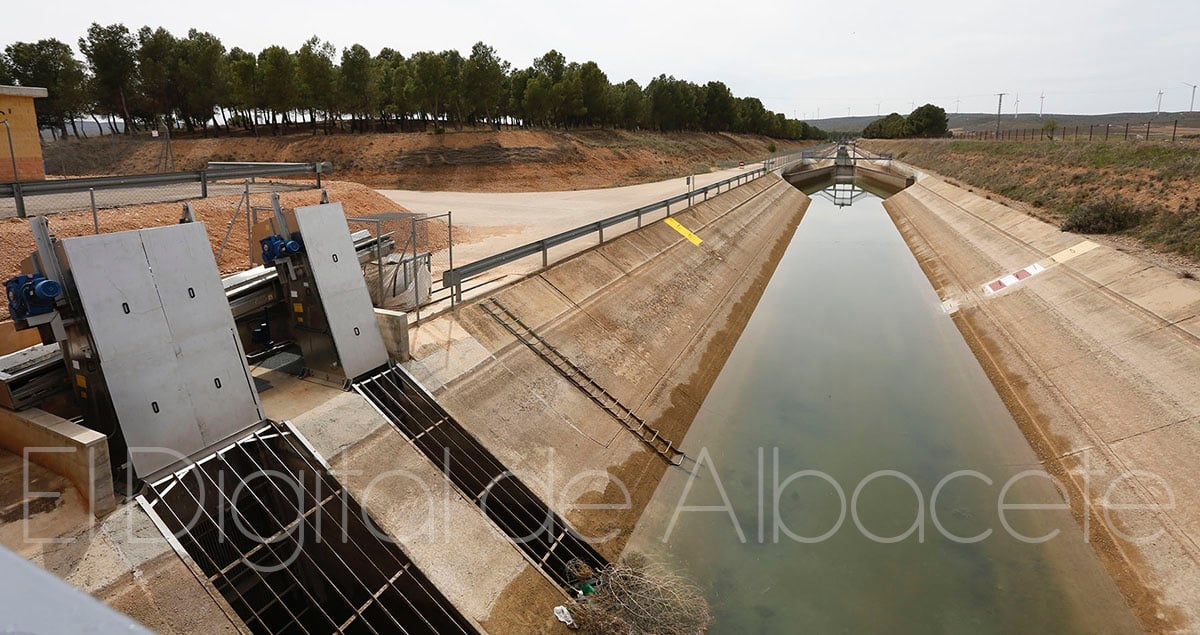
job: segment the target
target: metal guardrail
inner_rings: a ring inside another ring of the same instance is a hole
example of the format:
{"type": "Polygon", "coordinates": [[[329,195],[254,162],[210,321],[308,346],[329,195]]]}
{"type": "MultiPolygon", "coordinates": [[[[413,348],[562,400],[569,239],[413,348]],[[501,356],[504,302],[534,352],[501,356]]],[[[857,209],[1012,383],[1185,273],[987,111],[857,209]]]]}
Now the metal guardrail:
{"type": "Polygon", "coordinates": [[[25,217],[24,196],[71,193],[84,193],[93,191],[196,183],[200,184],[200,198],[206,198],[208,182],[263,177],[316,174],[316,187],[321,187],[321,176],[332,172],[332,165],[328,162],[307,163],[245,163],[209,164],[209,169],[182,172],[105,177],[92,177],[24,182],[0,183],[0,198],[15,198],[18,217],[25,217]]]}
{"type": "Polygon", "coordinates": [[[728,190],[758,178],[771,171],[780,170],[801,159],[802,153],[777,154],[762,162],[761,166],[712,184],[578,227],[483,258],[467,264],[444,271],[442,277],[442,289],[452,289],[451,295],[455,301],[461,300],[462,286],[465,282],[498,267],[541,252],[543,267],[548,266],[548,250],[560,245],[598,232],[600,241],[604,243],[604,229],[625,222],[636,219],[640,228],[643,216],[665,208],[670,217],[670,206],[686,201],[690,202],[702,194],[706,200],[710,192],[720,193],[723,187],[728,190]]]}

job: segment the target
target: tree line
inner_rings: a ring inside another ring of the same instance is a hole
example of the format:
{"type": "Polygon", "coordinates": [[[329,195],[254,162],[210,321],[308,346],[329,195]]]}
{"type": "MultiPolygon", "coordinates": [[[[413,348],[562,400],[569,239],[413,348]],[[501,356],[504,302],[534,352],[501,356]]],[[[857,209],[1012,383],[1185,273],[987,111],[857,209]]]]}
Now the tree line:
{"type": "Polygon", "coordinates": [[[515,68],[481,41],[466,56],[455,50],[415,52],[408,57],[389,47],[374,55],[359,43],[340,50],[315,36],[293,51],[275,44],[256,53],[236,47],[227,49],[215,35],[193,29],[180,38],[163,28],[143,27],[135,33],[122,24],[104,26],[94,23],[77,42],[82,61],[69,44],[53,39],[8,44],[0,57],[0,83],[47,87],[50,97],[38,101],[38,124],[64,137],[85,135],[76,122],[90,116],[101,130],[127,134],[166,125],[205,135],[244,130],[256,135],[305,130],[315,133],[444,129],[469,126],[582,127],[750,133],[785,139],[824,139],[824,131],[767,109],[757,97],[736,97],[724,83],[714,80],[702,85],[661,74],[643,87],[633,80],[613,84],[596,62],[571,62],[553,49],[525,68],[515,68]]]}
{"type": "Polygon", "coordinates": [[[944,109],[932,104],[926,104],[915,109],[907,118],[895,112],[869,123],[863,130],[863,138],[882,138],[887,139],[921,137],[945,137],[948,132],[948,117],[944,109]]]}

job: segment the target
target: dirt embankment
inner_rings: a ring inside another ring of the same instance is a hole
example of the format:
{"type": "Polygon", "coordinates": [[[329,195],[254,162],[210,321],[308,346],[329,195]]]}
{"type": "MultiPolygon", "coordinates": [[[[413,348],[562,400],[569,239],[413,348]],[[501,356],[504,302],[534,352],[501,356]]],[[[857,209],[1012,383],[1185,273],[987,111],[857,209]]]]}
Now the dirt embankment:
{"type": "MultiPolygon", "coordinates": [[[[449,132],[444,134],[410,133],[324,136],[302,134],[274,137],[231,137],[173,140],[175,170],[201,169],[207,161],[331,161],[338,179],[360,182],[381,189],[469,191],[542,191],[609,187],[654,181],[766,157],[772,144],[780,151],[814,143],[781,141],[759,136],[718,133],[662,133],[615,130],[559,131],[506,130],[449,132]]],[[[55,175],[128,174],[164,171],[164,141],[107,137],[47,144],[44,150],[48,172],[55,175]]]]}
{"type": "MultiPolygon", "coordinates": [[[[217,264],[223,275],[251,268],[246,222],[247,211],[243,206],[239,211],[240,196],[220,196],[191,201],[198,221],[205,222],[214,254],[220,253],[217,264]],[[221,247],[227,230],[230,235],[222,252],[221,247]],[[238,219],[231,230],[230,225],[236,212],[238,219]]],[[[176,224],[181,216],[182,203],[171,202],[102,210],[99,215],[100,231],[106,233],[176,224]]],[[[348,216],[363,216],[384,212],[408,212],[405,208],[365,186],[355,183],[334,181],[325,183],[331,202],[342,202],[348,216]]],[[[21,273],[21,263],[36,248],[27,220],[12,218],[0,220],[0,281],[21,273]]],[[[60,239],[95,234],[91,211],[61,212],[49,216],[51,232],[60,239]]],[[[418,249],[423,251],[443,249],[446,244],[446,227],[444,221],[432,220],[418,224],[418,249]]],[[[319,203],[320,190],[302,190],[280,193],[282,207],[288,208],[319,203]]],[[[383,232],[393,232],[397,245],[404,245],[411,232],[411,223],[401,220],[383,223],[383,232]]],[[[250,194],[251,206],[264,207],[270,204],[269,193],[250,194]]],[[[470,241],[472,236],[465,230],[459,229],[455,231],[455,241],[470,241]]],[[[351,223],[351,230],[368,229],[374,234],[375,228],[367,224],[351,223]]],[[[8,319],[7,303],[0,303],[0,320],[8,319]]]]}

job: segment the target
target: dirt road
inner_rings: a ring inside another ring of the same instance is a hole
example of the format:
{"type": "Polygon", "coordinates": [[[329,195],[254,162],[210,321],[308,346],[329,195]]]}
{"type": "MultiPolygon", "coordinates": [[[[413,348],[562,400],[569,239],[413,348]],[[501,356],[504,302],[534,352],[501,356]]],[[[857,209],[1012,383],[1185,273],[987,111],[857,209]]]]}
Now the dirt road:
{"type": "MultiPolygon", "coordinates": [[[[564,191],[500,193],[456,192],[437,192],[406,190],[377,190],[383,195],[412,212],[434,214],[452,211],[455,229],[465,229],[472,242],[455,246],[456,262],[464,263],[653,202],[687,192],[686,176],[650,183],[621,187],[564,191]]],[[[697,188],[743,173],[744,169],[735,168],[695,176],[697,188]]]]}

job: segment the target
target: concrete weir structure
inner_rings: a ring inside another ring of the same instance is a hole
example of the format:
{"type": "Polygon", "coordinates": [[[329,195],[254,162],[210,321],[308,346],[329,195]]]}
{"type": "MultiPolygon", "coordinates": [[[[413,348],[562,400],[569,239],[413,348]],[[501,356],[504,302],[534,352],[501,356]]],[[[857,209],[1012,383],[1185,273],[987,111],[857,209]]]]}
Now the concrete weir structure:
{"type": "Polygon", "coordinates": [[[1047,470],[1065,486],[1073,513],[1147,632],[1194,632],[1200,620],[1200,494],[1195,487],[1200,467],[1200,283],[1066,231],[929,175],[920,175],[916,185],[886,200],[886,207],[1047,470]]]}
{"type": "MultiPolygon", "coordinates": [[[[674,220],[701,239],[697,245],[663,221],[619,237],[490,293],[624,405],[654,425],[665,439],[681,440],[806,210],[809,198],[776,176],[768,175],[674,215],[674,220]]],[[[411,332],[412,360],[405,366],[434,392],[441,404],[540,496],[587,537],[600,538],[596,549],[611,559],[616,558],[669,463],[502,326],[481,306],[485,296],[422,324],[411,332]]],[[[552,618],[550,610],[563,597],[528,564],[509,574],[483,625],[490,630],[516,632],[538,628],[552,618]]]]}

